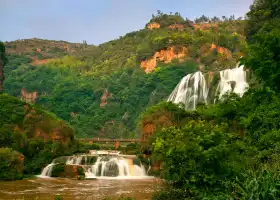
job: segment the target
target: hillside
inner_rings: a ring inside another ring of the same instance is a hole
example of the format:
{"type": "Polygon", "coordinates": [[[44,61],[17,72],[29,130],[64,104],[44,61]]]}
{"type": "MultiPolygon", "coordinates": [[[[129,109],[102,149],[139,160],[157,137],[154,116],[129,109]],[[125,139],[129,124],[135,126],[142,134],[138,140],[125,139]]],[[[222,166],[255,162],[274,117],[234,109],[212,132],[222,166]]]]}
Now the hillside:
{"type": "Polygon", "coordinates": [[[43,108],[51,111],[70,123],[80,137],[134,137],[138,132],[136,126],[140,113],[148,107],[166,99],[182,77],[199,69],[205,72],[214,71],[235,66],[246,47],[246,41],[243,35],[245,22],[241,20],[218,20],[198,21],[194,24],[188,20],[183,19],[180,14],[170,15],[160,13],[153,17],[144,29],[127,34],[120,38],[100,45],[96,47],[83,44],[73,44],[62,42],[36,40],[30,40],[16,51],[11,49],[12,45],[20,46],[21,42],[17,41],[6,43],[8,54],[9,63],[5,68],[6,76],[5,91],[11,95],[19,97],[32,103],[40,104],[43,108]],[[40,45],[31,46],[26,44],[38,44],[35,41],[40,41],[40,45]]]}
{"type": "Polygon", "coordinates": [[[6,161],[1,162],[0,169],[0,180],[5,179],[18,179],[22,176],[23,172],[29,174],[39,173],[42,167],[51,161],[55,157],[63,154],[69,151],[70,147],[74,144],[74,133],[72,128],[64,121],[56,117],[54,114],[44,111],[40,108],[26,103],[6,94],[0,94],[0,143],[0,160],[3,159],[6,161]]]}

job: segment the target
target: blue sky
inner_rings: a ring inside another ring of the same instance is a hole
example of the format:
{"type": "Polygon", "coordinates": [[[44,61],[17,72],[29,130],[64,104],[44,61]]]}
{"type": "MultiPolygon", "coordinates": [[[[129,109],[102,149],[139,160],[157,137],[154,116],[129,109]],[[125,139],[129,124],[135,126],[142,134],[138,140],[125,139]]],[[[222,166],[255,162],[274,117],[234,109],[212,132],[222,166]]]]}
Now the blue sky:
{"type": "Polygon", "coordinates": [[[179,12],[183,17],[187,17],[193,19],[203,14],[207,16],[229,16],[233,14],[236,16],[244,16],[253,2],[253,0],[0,0],[0,22],[1,26],[0,33],[0,40],[7,41],[30,38],[38,38],[58,40],[63,40],[71,42],[81,42],[85,40],[90,44],[99,44],[119,37],[129,32],[142,29],[151,17],[152,13],[156,14],[157,10],[167,13],[172,12],[179,12]]]}

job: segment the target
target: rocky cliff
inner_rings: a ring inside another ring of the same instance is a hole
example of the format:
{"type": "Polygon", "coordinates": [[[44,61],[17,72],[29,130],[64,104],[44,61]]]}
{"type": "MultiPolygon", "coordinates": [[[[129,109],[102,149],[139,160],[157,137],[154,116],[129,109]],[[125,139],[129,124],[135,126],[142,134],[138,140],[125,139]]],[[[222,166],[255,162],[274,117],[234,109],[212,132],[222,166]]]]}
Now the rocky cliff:
{"type": "Polygon", "coordinates": [[[185,60],[183,58],[187,56],[187,53],[188,51],[186,47],[177,47],[173,46],[171,47],[170,47],[165,50],[163,50],[156,52],[155,53],[150,59],[142,61],[140,65],[144,70],[147,73],[151,73],[156,67],[158,62],[170,63],[171,61],[175,59],[179,59],[181,61],[185,60]]]}

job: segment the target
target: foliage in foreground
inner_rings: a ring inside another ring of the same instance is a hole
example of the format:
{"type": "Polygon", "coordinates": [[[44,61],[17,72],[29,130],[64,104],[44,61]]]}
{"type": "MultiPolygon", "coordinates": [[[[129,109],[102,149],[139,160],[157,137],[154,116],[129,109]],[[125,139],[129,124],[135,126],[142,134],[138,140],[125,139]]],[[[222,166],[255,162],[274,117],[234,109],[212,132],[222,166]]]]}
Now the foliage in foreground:
{"type": "Polygon", "coordinates": [[[173,192],[177,190],[188,196],[177,199],[246,199],[272,200],[280,198],[279,150],[280,140],[280,97],[278,93],[279,87],[279,67],[280,63],[279,54],[279,23],[280,17],[279,13],[280,5],[279,0],[255,0],[248,15],[247,36],[249,40],[249,48],[244,59],[245,63],[263,83],[265,87],[260,89],[251,89],[241,98],[232,95],[215,105],[198,108],[199,117],[187,123],[182,127],[170,127],[159,132],[153,145],[154,149],[154,155],[163,159],[163,176],[174,186],[171,190],[155,195],[153,199],[170,199],[173,192]]]}
{"type": "MultiPolygon", "coordinates": [[[[259,90],[252,90],[246,93],[242,99],[235,96],[230,96],[221,103],[207,107],[201,107],[195,112],[199,113],[196,119],[188,119],[190,115],[180,119],[186,124],[177,125],[163,129],[157,133],[153,145],[153,156],[162,160],[163,164],[163,169],[160,175],[164,178],[174,187],[182,191],[187,196],[202,199],[274,199],[278,199],[280,196],[278,188],[280,186],[279,165],[279,151],[280,137],[278,119],[280,115],[280,98],[275,92],[268,89],[263,89],[259,90]]],[[[172,196],[172,190],[170,195],[167,191],[154,198],[159,199],[161,195],[172,196]]]]}

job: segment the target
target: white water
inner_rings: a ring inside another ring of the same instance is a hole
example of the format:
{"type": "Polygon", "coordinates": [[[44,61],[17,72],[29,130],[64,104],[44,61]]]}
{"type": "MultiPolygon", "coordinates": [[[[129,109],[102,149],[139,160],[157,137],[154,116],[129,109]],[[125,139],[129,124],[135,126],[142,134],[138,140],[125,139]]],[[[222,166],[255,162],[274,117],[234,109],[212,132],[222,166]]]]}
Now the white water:
{"type": "MultiPolygon", "coordinates": [[[[174,102],[172,103],[179,104],[187,110],[195,110],[198,103],[203,103],[207,105],[209,100],[208,93],[209,95],[209,90],[210,86],[207,85],[204,75],[199,71],[192,74],[190,74],[182,78],[182,79],[170,95],[167,101],[174,102]]],[[[232,69],[227,69],[220,72],[220,80],[218,86],[217,86],[215,95],[220,99],[228,92],[233,92],[239,95],[239,96],[243,96],[249,86],[246,80],[246,72],[243,65],[238,68],[238,64],[237,67],[232,69]]]]}
{"type": "MultiPolygon", "coordinates": [[[[146,174],[144,166],[138,161],[139,165],[133,163],[137,159],[136,156],[132,156],[122,155],[118,152],[100,151],[93,152],[89,152],[92,154],[79,155],[71,156],[66,160],[65,165],[79,165],[83,167],[85,174],[86,178],[119,179],[126,179],[145,178],[149,178],[146,174]],[[90,160],[94,157],[97,159],[94,163],[90,163],[90,160]]],[[[51,177],[52,173],[53,166],[55,165],[54,161],[45,167],[41,173],[40,177],[51,177]]]]}
{"type": "Polygon", "coordinates": [[[121,157],[112,157],[107,160],[99,156],[95,164],[90,167],[85,173],[86,177],[90,178],[103,177],[114,177],[125,178],[123,177],[130,178],[141,177],[145,177],[147,176],[144,168],[141,163],[140,166],[133,164],[133,159],[129,159],[121,157]]]}
{"type": "Polygon", "coordinates": [[[41,177],[51,177],[51,175],[53,167],[55,164],[51,163],[52,164],[47,165],[43,170],[40,176],[41,177]]]}
{"type": "Polygon", "coordinates": [[[168,100],[176,104],[183,104],[186,110],[195,110],[198,103],[203,103],[207,104],[208,89],[205,78],[202,73],[199,71],[193,74],[190,74],[184,77],[179,83],[173,91],[169,97],[168,100]]]}
{"type": "Polygon", "coordinates": [[[219,95],[219,99],[222,99],[223,95],[224,95],[228,92],[233,92],[239,95],[239,96],[243,96],[249,86],[246,80],[246,71],[244,71],[244,67],[242,64],[242,66],[234,68],[235,69],[229,69],[221,71],[220,72],[220,81],[216,91],[216,95],[219,95]],[[234,87],[233,85],[234,83],[234,87]]]}

